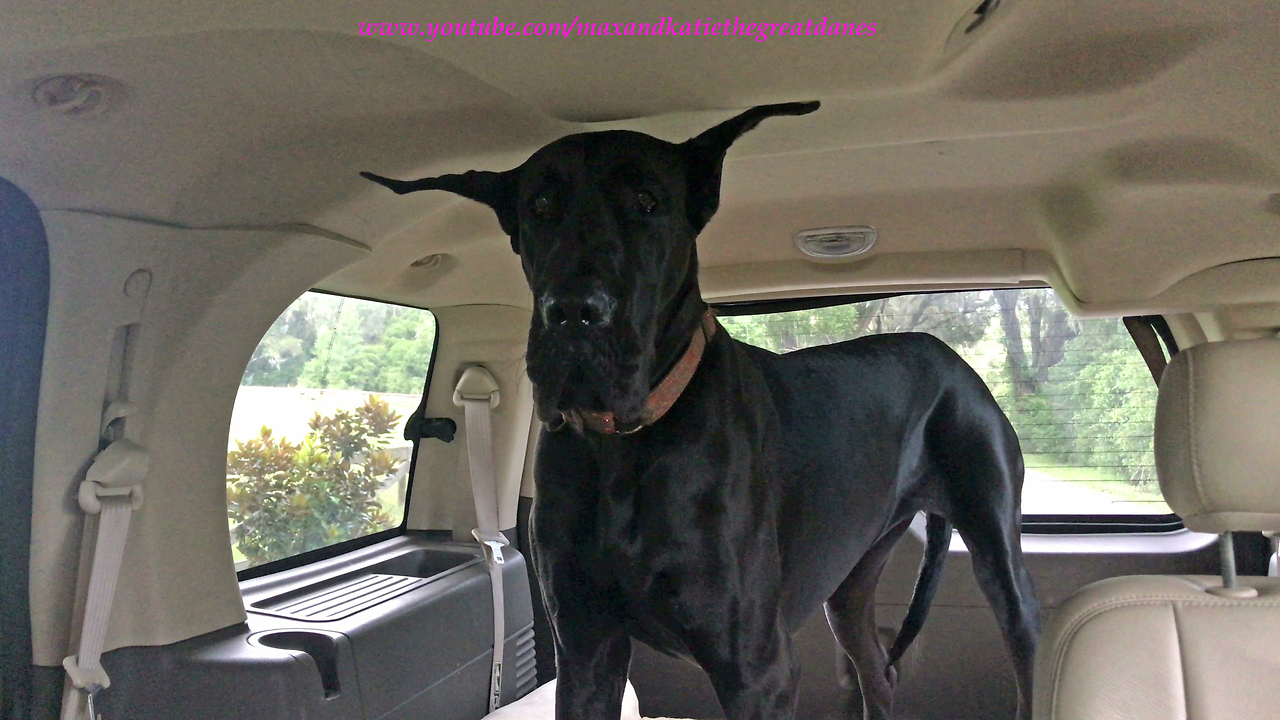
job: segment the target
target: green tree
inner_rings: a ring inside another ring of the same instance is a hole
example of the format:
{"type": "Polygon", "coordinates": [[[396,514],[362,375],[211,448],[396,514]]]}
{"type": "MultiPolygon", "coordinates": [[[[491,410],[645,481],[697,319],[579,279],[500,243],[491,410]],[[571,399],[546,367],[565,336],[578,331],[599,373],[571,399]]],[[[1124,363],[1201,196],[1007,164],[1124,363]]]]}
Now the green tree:
{"type": "Polygon", "coordinates": [[[237,442],[237,449],[227,453],[227,497],[233,542],[251,565],[257,565],[387,529],[393,525],[376,495],[395,474],[400,464],[384,450],[400,416],[383,400],[371,394],[363,405],[351,411],[338,411],[329,417],[314,416],[309,424],[311,432],[298,444],[275,438],[269,428],[263,427],[258,438],[237,442]]]}
{"type": "Polygon", "coordinates": [[[321,330],[315,344],[316,354],[306,363],[299,381],[307,387],[365,390],[392,393],[420,393],[429,368],[435,339],[435,319],[428,311],[387,304],[340,298],[326,327],[321,330]]]}
{"type": "Polygon", "coordinates": [[[1122,323],[1117,320],[1083,321],[1081,333],[1067,345],[1062,364],[1050,371],[1055,403],[1067,420],[1063,425],[1062,460],[1070,464],[1097,468],[1101,477],[1128,480],[1141,487],[1153,489],[1155,480],[1153,442],[1154,410],[1158,389],[1122,323]]]}
{"type": "Polygon", "coordinates": [[[1047,381],[1049,369],[1063,361],[1066,344],[1078,335],[1080,331],[1056,296],[1041,290],[1025,291],[1016,289],[993,292],[998,307],[1008,376],[1014,396],[1019,397],[1035,394],[1047,381]]]}
{"type": "Polygon", "coordinates": [[[313,320],[310,298],[305,296],[302,300],[294,304],[277,318],[256,348],[245,370],[241,384],[255,386],[284,387],[292,386],[301,374],[307,362],[314,354],[317,333],[313,320]]]}
{"type": "Polygon", "coordinates": [[[970,347],[982,339],[991,323],[992,303],[990,293],[965,292],[961,293],[935,293],[906,295],[803,311],[724,317],[720,321],[734,337],[745,342],[777,352],[787,352],[807,347],[832,343],[872,334],[918,331],[931,333],[958,349],[970,347]]]}
{"type": "Polygon", "coordinates": [[[1053,391],[1046,391],[1050,378],[1050,370],[1063,362],[1068,345],[1080,334],[1079,323],[1073,320],[1054,293],[1041,289],[993,291],[1000,342],[999,362],[995,362],[986,379],[994,395],[1018,431],[1023,452],[1064,457],[1071,449],[1070,429],[1075,410],[1055,385],[1053,391]]]}

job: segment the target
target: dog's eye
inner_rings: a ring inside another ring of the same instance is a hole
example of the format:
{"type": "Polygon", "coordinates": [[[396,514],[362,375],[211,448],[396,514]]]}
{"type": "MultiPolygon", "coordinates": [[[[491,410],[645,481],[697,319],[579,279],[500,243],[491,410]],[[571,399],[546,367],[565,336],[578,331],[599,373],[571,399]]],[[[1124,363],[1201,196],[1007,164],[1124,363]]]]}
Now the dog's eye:
{"type": "Polygon", "coordinates": [[[544,195],[538,195],[533,201],[531,205],[534,214],[541,219],[545,219],[549,218],[551,211],[551,203],[548,197],[544,195]]]}
{"type": "Polygon", "coordinates": [[[652,194],[647,191],[641,190],[636,194],[636,202],[639,209],[646,213],[651,213],[656,210],[658,204],[656,199],[652,194]]]}

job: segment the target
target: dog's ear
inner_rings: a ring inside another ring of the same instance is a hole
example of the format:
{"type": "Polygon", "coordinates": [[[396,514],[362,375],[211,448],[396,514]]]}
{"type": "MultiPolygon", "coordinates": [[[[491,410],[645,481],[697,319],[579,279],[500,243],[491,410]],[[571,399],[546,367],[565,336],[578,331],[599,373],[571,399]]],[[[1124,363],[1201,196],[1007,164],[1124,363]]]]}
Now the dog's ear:
{"type": "Polygon", "coordinates": [[[424,190],[444,190],[483,203],[493,209],[504,232],[510,236],[513,250],[519,253],[516,172],[469,171],[465,173],[447,175],[410,181],[400,181],[379,176],[369,172],[360,172],[362,177],[384,186],[401,195],[424,190]]]}
{"type": "Polygon", "coordinates": [[[716,212],[719,205],[723,160],[729,147],[741,136],[755,127],[763,120],[769,117],[788,115],[804,115],[819,109],[820,102],[812,102],[776,104],[757,106],[703,132],[683,144],[687,159],[687,175],[688,189],[686,201],[690,222],[696,229],[701,230],[716,212]]]}

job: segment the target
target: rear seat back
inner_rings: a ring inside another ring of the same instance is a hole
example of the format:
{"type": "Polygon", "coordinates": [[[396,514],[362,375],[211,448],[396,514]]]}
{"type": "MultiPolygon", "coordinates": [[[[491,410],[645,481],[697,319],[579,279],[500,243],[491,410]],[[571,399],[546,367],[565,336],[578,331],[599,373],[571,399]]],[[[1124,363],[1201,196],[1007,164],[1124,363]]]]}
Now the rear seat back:
{"type": "MultiPolygon", "coordinates": [[[[1059,607],[1043,636],[1037,658],[1034,718],[1048,720],[1237,720],[1280,717],[1280,578],[1240,577],[1234,589],[1224,587],[1224,578],[1193,576],[1140,576],[1108,579],[1083,588],[1059,607]]],[[[1163,496],[1189,529],[1203,532],[1280,531],[1280,339],[1198,345],[1175,356],[1161,378],[1155,430],[1156,464],[1163,496]]]]}

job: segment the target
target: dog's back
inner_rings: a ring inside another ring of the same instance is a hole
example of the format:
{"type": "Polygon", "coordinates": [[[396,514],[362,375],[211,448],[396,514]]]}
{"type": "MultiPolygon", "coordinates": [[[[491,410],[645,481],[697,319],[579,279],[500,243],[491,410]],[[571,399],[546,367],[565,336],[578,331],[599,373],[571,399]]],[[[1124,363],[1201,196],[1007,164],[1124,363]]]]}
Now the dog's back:
{"type": "MultiPolygon", "coordinates": [[[[784,612],[793,630],[823,603],[876,540],[903,518],[921,510],[950,514],[955,483],[1002,483],[1000,476],[978,477],[955,469],[964,454],[992,442],[1017,448],[1016,435],[980,376],[946,344],[927,333],[901,333],[870,336],[780,355],[736,342],[738,350],[761,375],[760,395],[774,408],[777,426],[769,431],[776,499],[780,518],[806,518],[806,524],[779,534],[783,558],[784,612]]],[[[1018,457],[1017,484],[1021,484],[1021,463],[1018,457]]]]}

